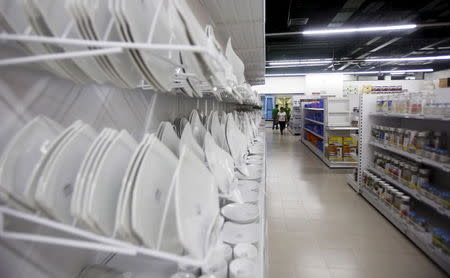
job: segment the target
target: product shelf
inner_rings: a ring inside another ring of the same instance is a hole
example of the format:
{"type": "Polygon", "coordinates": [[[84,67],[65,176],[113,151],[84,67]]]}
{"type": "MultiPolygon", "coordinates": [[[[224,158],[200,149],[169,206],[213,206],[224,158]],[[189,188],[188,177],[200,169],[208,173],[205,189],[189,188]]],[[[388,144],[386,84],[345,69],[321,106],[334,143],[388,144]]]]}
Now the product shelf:
{"type": "Polygon", "coordinates": [[[417,200],[422,202],[426,204],[442,215],[447,216],[445,217],[450,217],[450,210],[448,210],[443,207],[434,201],[420,194],[416,191],[387,175],[375,167],[371,167],[370,171],[371,171],[387,181],[392,184],[406,192],[411,196],[417,200]]]}
{"type": "Polygon", "coordinates": [[[302,138],[302,142],[317,156],[329,167],[332,168],[353,168],[358,166],[358,162],[342,161],[331,161],[327,158],[324,156],[323,152],[313,145],[308,141],[302,138]]]}
{"type": "Polygon", "coordinates": [[[347,174],[346,177],[347,184],[348,184],[357,192],[359,192],[359,189],[358,182],[354,180],[353,174],[347,174]]]}
{"type": "Polygon", "coordinates": [[[305,117],[304,119],[308,121],[313,122],[317,124],[324,125],[324,123],[322,122],[310,119],[309,119],[305,117]]]}
{"type": "Polygon", "coordinates": [[[428,120],[449,121],[450,121],[450,116],[438,115],[433,115],[413,114],[409,114],[391,113],[387,113],[378,112],[374,113],[370,113],[370,116],[384,117],[403,118],[404,118],[428,120]]]}
{"type": "Polygon", "coordinates": [[[431,243],[431,234],[424,232],[420,232],[415,229],[411,224],[409,224],[397,214],[395,213],[386,205],[373,193],[365,186],[362,186],[360,190],[362,196],[384,216],[395,226],[403,233],[419,248],[424,252],[437,264],[448,274],[450,274],[450,260],[449,256],[438,249],[433,247],[431,243]]]}
{"type": "Polygon", "coordinates": [[[358,127],[344,126],[327,126],[326,128],[329,130],[356,130],[360,129],[358,127]]]}
{"type": "Polygon", "coordinates": [[[320,135],[317,133],[307,128],[304,128],[304,130],[305,130],[322,139],[323,139],[325,138],[321,135],[320,135]]]}
{"type": "Polygon", "coordinates": [[[369,144],[376,147],[392,152],[420,163],[434,167],[446,172],[450,172],[450,165],[445,164],[443,163],[437,162],[433,160],[419,156],[415,154],[404,151],[393,147],[382,144],[377,142],[371,141],[369,144]]]}
{"type": "Polygon", "coordinates": [[[323,111],[325,109],[323,108],[310,108],[304,107],[305,110],[319,111],[323,111]]]}

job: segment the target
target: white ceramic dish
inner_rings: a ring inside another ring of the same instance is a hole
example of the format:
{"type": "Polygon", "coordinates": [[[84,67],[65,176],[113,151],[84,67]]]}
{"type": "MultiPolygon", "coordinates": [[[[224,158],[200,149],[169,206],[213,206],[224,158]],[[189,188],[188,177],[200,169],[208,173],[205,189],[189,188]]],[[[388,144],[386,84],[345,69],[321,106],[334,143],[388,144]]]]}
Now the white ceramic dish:
{"type": "Polygon", "coordinates": [[[241,259],[236,259],[231,262],[229,266],[230,276],[230,278],[253,278],[255,277],[257,272],[256,267],[256,263],[252,260],[244,258],[239,258],[241,259]]]}
{"type": "Polygon", "coordinates": [[[236,244],[233,249],[233,255],[235,259],[246,258],[251,260],[255,260],[257,258],[258,252],[257,248],[252,244],[244,243],[238,243],[240,244],[236,244]]]}
{"type": "Polygon", "coordinates": [[[107,139],[109,135],[112,131],[110,128],[105,128],[96,138],[85,155],[77,175],[74,187],[74,192],[72,196],[71,205],[70,207],[73,218],[74,216],[77,220],[81,218],[81,207],[83,202],[82,197],[84,194],[85,177],[93,159],[97,154],[100,148],[107,139]]]}
{"type": "Polygon", "coordinates": [[[49,160],[53,157],[54,153],[64,141],[73,131],[81,126],[81,121],[78,121],[73,124],[60,133],[57,138],[52,141],[46,153],[39,159],[26,183],[27,185],[25,191],[25,196],[27,203],[31,205],[35,209],[39,209],[39,208],[35,201],[35,196],[37,192],[40,177],[42,176],[45,168],[49,160]]]}
{"type": "Polygon", "coordinates": [[[223,149],[216,145],[212,137],[208,132],[206,135],[204,141],[204,150],[207,162],[210,170],[213,174],[219,188],[221,192],[225,194],[229,194],[233,190],[232,186],[235,178],[234,169],[234,162],[230,155],[223,150],[223,149]]]}
{"type": "Polygon", "coordinates": [[[95,222],[97,228],[104,234],[108,236],[112,236],[114,232],[115,221],[116,217],[115,213],[121,185],[121,180],[124,174],[130,158],[137,145],[137,143],[126,130],[122,130],[115,138],[101,159],[97,170],[92,180],[91,191],[89,201],[86,205],[89,218],[95,222]]]}
{"type": "Polygon", "coordinates": [[[192,129],[190,123],[186,122],[181,136],[180,145],[180,149],[186,146],[202,161],[206,160],[205,154],[202,148],[198,143],[194,137],[192,133],[192,129]]]}
{"type": "Polygon", "coordinates": [[[168,122],[163,122],[159,125],[163,128],[160,135],[158,135],[158,139],[167,147],[178,157],[179,157],[179,150],[180,140],[178,137],[172,124],[168,122]]]}
{"type": "Polygon", "coordinates": [[[258,234],[259,224],[254,223],[248,224],[237,224],[229,221],[225,223],[222,232],[222,237],[223,241],[229,244],[235,245],[239,243],[250,243],[252,244],[258,242],[258,234]]]}
{"type": "Polygon", "coordinates": [[[141,142],[134,153],[130,161],[122,182],[122,186],[119,195],[119,199],[116,214],[116,219],[115,236],[121,239],[134,243],[140,243],[138,236],[134,232],[131,227],[132,196],[136,180],[137,175],[147,150],[148,151],[150,134],[145,134],[141,142]]]}
{"type": "Polygon", "coordinates": [[[132,196],[131,227],[145,245],[151,248],[156,248],[158,241],[160,228],[163,224],[164,211],[169,198],[169,191],[174,173],[178,162],[176,156],[153,135],[150,135],[149,142],[149,146],[138,172],[132,196]]]}
{"type": "Polygon", "coordinates": [[[245,203],[242,204],[238,203],[232,203],[223,207],[221,210],[222,215],[228,220],[240,224],[247,224],[255,222],[258,219],[259,215],[258,207],[256,205],[245,203]]]}
{"type": "Polygon", "coordinates": [[[192,131],[193,135],[200,147],[204,147],[204,139],[206,132],[206,130],[203,124],[197,111],[198,110],[193,110],[191,113],[189,120],[192,128],[192,131]]]}
{"type": "Polygon", "coordinates": [[[106,139],[109,134],[112,130],[109,128],[105,128],[100,133],[95,139],[89,148],[84,157],[77,175],[72,196],[72,200],[70,203],[70,211],[75,218],[78,219],[81,217],[82,195],[84,183],[84,177],[85,179],[87,169],[88,169],[93,156],[97,156],[96,155],[100,147],[106,139]]]}
{"type": "Polygon", "coordinates": [[[38,116],[26,124],[10,141],[0,159],[0,188],[10,194],[14,199],[31,208],[34,208],[34,203],[29,201],[26,197],[28,178],[39,161],[49,150],[52,141],[56,139],[62,128],[59,124],[44,116],[38,116]]]}
{"type": "Polygon", "coordinates": [[[46,187],[48,184],[45,182],[48,176],[51,169],[51,165],[53,165],[55,159],[66,145],[71,139],[85,124],[80,121],[76,121],[63,132],[55,141],[57,141],[57,144],[55,144],[51,151],[49,151],[50,154],[45,163],[40,173],[37,177],[35,188],[35,195],[33,196],[36,206],[43,212],[49,215],[45,207],[41,206],[41,204],[36,200],[39,198],[44,199],[45,197],[47,188],[46,187]]]}
{"type": "Polygon", "coordinates": [[[212,229],[219,214],[218,192],[215,183],[214,178],[201,160],[186,147],[182,149],[179,163],[176,171],[175,180],[175,201],[176,219],[178,234],[180,240],[184,247],[192,257],[203,260],[208,252],[208,248],[211,244],[210,240],[212,229]]]}
{"type": "Polygon", "coordinates": [[[92,196],[93,179],[99,167],[100,162],[114,139],[117,135],[118,131],[114,129],[111,129],[102,141],[94,155],[90,159],[88,163],[86,171],[82,177],[83,185],[81,186],[81,190],[79,201],[80,212],[80,216],[77,223],[80,225],[98,233],[101,233],[100,229],[99,229],[94,220],[88,212],[88,205],[92,196]]]}
{"type": "Polygon", "coordinates": [[[75,133],[66,143],[59,152],[55,154],[54,160],[45,167],[49,169],[48,175],[43,181],[41,178],[40,183],[45,183],[43,195],[36,195],[36,200],[40,206],[44,208],[50,216],[64,223],[72,223],[72,218],[70,211],[70,202],[77,173],[79,169],[85,154],[94,140],[97,133],[88,125],[86,124],[79,128],[75,133]]]}

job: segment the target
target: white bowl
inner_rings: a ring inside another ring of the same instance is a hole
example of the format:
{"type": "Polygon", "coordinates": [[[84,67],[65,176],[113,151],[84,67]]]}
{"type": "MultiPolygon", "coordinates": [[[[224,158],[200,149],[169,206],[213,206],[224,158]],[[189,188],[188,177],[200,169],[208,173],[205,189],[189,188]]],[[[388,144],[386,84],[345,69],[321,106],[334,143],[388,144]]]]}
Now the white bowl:
{"type": "Polygon", "coordinates": [[[246,203],[240,204],[242,203],[232,203],[225,206],[220,210],[222,214],[226,219],[236,223],[243,224],[248,224],[254,222],[258,219],[259,214],[258,207],[255,205],[246,203]]]}
{"type": "Polygon", "coordinates": [[[236,259],[231,262],[229,267],[230,269],[230,278],[254,278],[256,274],[256,266],[255,262],[249,259],[243,258],[239,258],[241,259],[236,259]]]}

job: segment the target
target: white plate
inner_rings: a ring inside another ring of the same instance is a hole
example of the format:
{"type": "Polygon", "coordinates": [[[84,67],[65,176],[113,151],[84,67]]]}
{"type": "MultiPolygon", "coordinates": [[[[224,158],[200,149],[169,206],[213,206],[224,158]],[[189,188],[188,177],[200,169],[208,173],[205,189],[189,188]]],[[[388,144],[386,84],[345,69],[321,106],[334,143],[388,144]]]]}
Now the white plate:
{"type": "MultiPolygon", "coordinates": [[[[129,26],[131,33],[134,42],[143,43],[170,44],[174,39],[169,25],[168,8],[170,1],[162,2],[162,6],[158,8],[160,2],[154,1],[126,0],[128,1],[118,0],[119,4],[119,8],[122,12],[124,22],[129,26]],[[159,16],[155,13],[159,10],[159,16]]],[[[143,63],[148,69],[153,79],[152,85],[159,90],[164,91],[170,91],[172,88],[174,75],[177,61],[177,52],[168,50],[160,50],[152,53],[145,51],[139,51],[143,63]]]]}
{"type": "Polygon", "coordinates": [[[199,259],[204,259],[208,251],[207,248],[211,244],[210,240],[212,228],[215,224],[219,214],[218,191],[215,185],[214,178],[204,164],[187,148],[182,148],[180,159],[175,176],[175,203],[177,227],[179,238],[184,247],[192,257],[199,259]]]}
{"type": "Polygon", "coordinates": [[[167,147],[178,157],[179,155],[179,150],[180,140],[178,137],[172,124],[168,122],[161,122],[160,126],[162,130],[160,135],[158,135],[158,139],[167,147]]]}
{"type": "Polygon", "coordinates": [[[257,248],[252,244],[244,243],[238,243],[240,244],[236,244],[233,249],[233,255],[235,259],[244,258],[250,259],[253,260],[257,258],[258,252],[257,248]]]}
{"type": "MultiPolygon", "coordinates": [[[[157,246],[160,228],[163,224],[164,209],[169,199],[169,191],[178,160],[174,154],[153,135],[150,135],[149,142],[149,147],[144,157],[137,176],[132,196],[132,200],[131,227],[145,245],[151,248],[155,248],[157,246]]],[[[175,246],[175,250],[170,250],[175,252],[181,248],[175,246]]]]}
{"type": "Polygon", "coordinates": [[[222,232],[222,237],[223,241],[230,244],[235,245],[239,243],[254,243],[258,242],[258,234],[259,224],[254,223],[250,224],[237,224],[229,221],[225,223],[222,232]]]}
{"type": "Polygon", "coordinates": [[[89,203],[85,204],[89,218],[93,220],[97,228],[104,234],[108,236],[112,236],[114,232],[115,221],[116,217],[115,213],[121,185],[121,181],[126,170],[127,165],[135,148],[137,147],[137,143],[126,130],[122,130],[114,139],[106,151],[99,163],[98,168],[91,182],[89,203]]]}
{"type": "Polygon", "coordinates": [[[191,112],[190,119],[189,118],[192,129],[192,132],[194,137],[199,145],[202,147],[204,146],[204,139],[206,132],[206,130],[203,124],[197,111],[198,110],[194,110],[191,112]]]}
{"type": "Polygon", "coordinates": [[[257,191],[251,190],[246,190],[242,188],[239,189],[239,190],[241,198],[244,203],[257,203],[259,199],[259,194],[257,191]]]}
{"type": "Polygon", "coordinates": [[[60,133],[57,138],[52,141],[49,147],[47,152],[39,159],[26,183],[25,196],[28,203],[35,209],[40,209],[36,203],[35,198],[38,188],[39,180],[43,174],[45,168],[50,159],[52,158],[55,152],[64,141],[72,132],[80,127],[82,123],[81,121],[78,121],[73,124],[60,133]]]}
{"type": "Polygon", "coordinates": [[[0,159],[0,188],[8,193],[16,200],[32,208],[34,207],[34,203],[28,201],[26,197],[27,182],[31,173],[39,161],[48,151],[52,141],[57,138],[58,134],[62,131],[62,127],[45,116],[38,116],[26,124],[10,141],[0,159]]]}
{"type": "Polygon", "coordinates": [[[51,167],[48,165],[52,165],[55,159],[59,154],[64,147],[78,131],[80,129],[85,125],[82,121],[76,121],[64,131],[61,135],[61,140],[58,140],[58,144],[56,144],[54,149],[48,153],[52,153],[51,154],[46,161],[40,174],[37,178],[37,182],[36,187],[34,198],[36,206],[42,210],[42,211],[46,212],[46,208],[41,206],[39,202],[37,202],[37,198],[41,198],[41,199],[45,198],[46,190],[47,183],[43,182],[47,179],[51,167]]]}
{"type": "Polygon", "coordinates": [[[144,155],[148,149],[149,145],[150,134],[145,134],[141,142],[135,151],[132,158],[129,163],[126,173],[122,181],[122,185],[121,190],[119,194],[119,199],[116,214],[116,221],[115,234],[118,238],[134,243],[139,243],[138,237],[131,228],[131,216],[132,196],[138,171],[142,163],[144,155]]]}
{"type": "Polygon", "coordinates": [[[237,127],[232,115],[228,113],[226,121],[225,130],[226,139],[230,153],[235,161],[235,165],[239,165],[243,164],[243,158],[245,153],[247,141],[245,137],[242,133],[237,127]]]}
{"type": "Polygon", "coordinates": [[[41,179],[40,182],[45,184],[44,196],[36,194],[36,200],[40,206],[44,208],[50,216],[64,223],[72,223],[72,218],[70,211],[70,201],[72,196],[73,186],[75,182],[77,173],[79,169],[85,154],[94,140],[97,133],[88,125],[86,124],[79,128],[75,133],[64,145],[59,152],[54,154],[55,158],[45,167],[49,169],[48,175],[45,179],[41,179]]]}
{"type": "MultiPolygon", "coordinates": [[[[175,0],[174,2],[179,16],[182,19],[183,27],[189,39],[189,44],[206,47],[206,48],[217,56],[222,55],[216,47],[218,45],[213,42],[213,38],[209,39],[201,25],[188,5],[186,1],[182,0],[175,0]]],[[[226,87],[227,85],[226,81],[220,73],[222,72],[222,67],[213,59],[211,59],[209,55],[201,54],[195,55],[202,67],[203,76],[206,77],[212,86],[226,87]]]]}
{"type": "Polygon", "coordinates": [[[214,176],[216,181],[217,185],[222,193],[226,194],[230,194],[232,187],[233,182],[235,178],[234,167],[234,162],[231,156],[223,150],[223,149],[216,145],[212,137],[209,133],[206,133],[204,143],[204,150],[207,162],[210,170],[214,176]]]}
{"type": "Polygon", "coordinates": [[[80,201],[81,216],[78,219],[78,224],[98,233],[101,233],[100,229],[99,229],[94,220],[88,212],[88,205],[91,199],[93,193],[92,189],[94,185],[93,183],[94,177],[98,170],[100,165],[100,162],[103,158],[107,150],[108,150],[114,139],[117,135],[118,131],[112,128],[103,141],[99,146],[94,156],[93,155],[88,163],[87,169],[82,179],[84,183],[81,188],[80,201]]]}
{"type": "Polygon", "coordinates": [[[228,145],[227,144],[225,134],[225,125],[222,125],[219,120],[218,114],[215,110],[212,115],[211,124],[211,129],[210,131],[217,145],[219,146],[227,152],[229,153],[228,145]]]}
{"type": "Polygon", "coordinates": [[[180,145],[180,150],[183,146],[187,146],[201,161],[205,161],[206,159],[204,152],[202,148],[198,143],[194,137],[192,133],[192,129],[190,123],[186,122],[181,136],[180,145]]]}
{"type": "Polygon", "coordinates": [[[252,260],[245,258],[242,258],[238,259],[232,260],[229,266],[230,278],[252,278],[256,277],[257,270],[256,265],[256,263],[252,260]]]}
{"type": "Polygon", "coordinates": [[[258,207],[256,205],[244,203],[242,204],[236,203],[232,203],[225,206],[220,210],[222,214],[226,219],[239,224],[248,224],[254,222],[258,219],[259,215],[258,207]]]}
{"type": "Polygon", "coordinates": [[[71,205],[70,209],[73,217],[77,219],[82,221],[82,206],[83,202],[82,197],[84,196],[84,192],[85,180],[88,174],[87,173],[91,166],[92,162],[97,155],[99,151],[102,146],[106,141],[108,137],[112,132],[112,129],[106,127],[96,138],[85,155],[77,175],[74,187],[74,192],[72,196],[71,205]]]}

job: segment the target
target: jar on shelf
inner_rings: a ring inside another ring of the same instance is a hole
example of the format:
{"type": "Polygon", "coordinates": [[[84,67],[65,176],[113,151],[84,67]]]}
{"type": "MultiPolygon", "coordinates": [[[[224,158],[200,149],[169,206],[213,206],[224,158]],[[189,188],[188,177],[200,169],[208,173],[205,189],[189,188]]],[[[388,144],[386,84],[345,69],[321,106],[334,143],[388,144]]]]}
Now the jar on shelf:
{"type": "Polygon", "coordinates": [[[409,101],[409,96],[406,94],[401,94],[399,98],[399,113],[403,114],[407,114],[408,113],[409,101]]]}
{"type": "Polygon", "coordinates": [[[396,136],[395,141],[396,139],[395,146],[395,147],[400,148],[402,148],[404,139],[405,131],[403,128],[397,128],[396,131],[396,136]]]}
{"type": "Polygon", "coordinates": [[[378,140],[379,136],[380,136],[379,133],[380,133],[378,125],[372,125],[371,132],[372,137],[378,140]]]}
{"type": "Polygon", "coordinates": [[[390,135],[391,137],[390,130],[388,127],[383,127],[384,135],[384,137],[382,143],[386,145],[388,145],[390,141],[390,135]]]}
{"type": "Polygon", "coordinates": [[[418,188],[417,187],[418,173],[418,166],[414,165],[411,168],[411,179],[409,183],[410,187],[414,189],[418,188]]]}
{"type": "Polygon", "coordinates": [[[409,211],[410,207],[410,197],[406,195],[403,195],[401,198],[400,209],[401,215],[405,217],[408,216],[409,211]]]}
{"type": "Polygon", "coordinates": [[[381,96],[377,96],[376,101],[376,112],[382,112],[383,102],[383,97],[381,96]]]}
{"type": "Polygon", "coordinates": [[[393,196],[394,193],[392,192],[396,189],[392,186],[388,186],[387,189],[387,191],[385,193],[385,199],[387,203],[392,204],[393,196]]]}
{"type": "Polygon", "coordinates": [[[412,133],[412,131],[410,130],[405,130],[403,144],[402,148],[404,151],[408,151],[411,139],[412,133]]]}
{"type": "Polygon", "coordinates": [[[392,146],[395,146],[396,142],[396,128],[389,128],[389,131],[390,135],[388,144],[392,146]]]}
{"type": "Polygon", "coordinates": [[[429,184],[430,182],[430,178],[431,170],[426,168],[420,168],[418,174],[417,182],[417,186],[420,187],[426,184],[429,184]]]}
{"type": "Polygon", "coordinates": [[[411,166],[409,164],[405,163],[404,168],[403,166],[402,178],[401,182],[404,184],[409,185],[409,184],[411,181],[411,166]]]}
{"type": "Polygon", "coordinates": [[[413,93],[415,94],[410,94],[409,105],[409,114],[418,114],[422,113],[422,100],[419,94],[413,93]]]}
{"type": "Polygon", "coordinates": [[[420,131],[422,132],[418,132],[415,138],[414,143],[415,153],[419,155],[423,156],[425,151],[425,147],[429,145],[430,141],[429,139],[430,133],[430,131],[420,131]]]}
{"type": "Polygon", "coordinates": [[[394,207],[399,210],[400,210],[400,206],[402,201],[402,197],[406,194],[402,193],[404,192],[398,191],[395,196],[394,207]]]}

